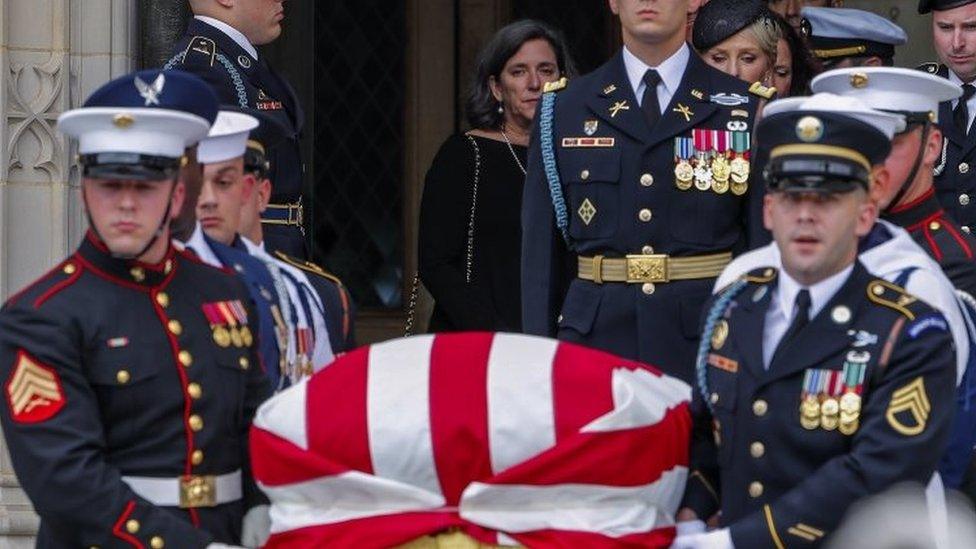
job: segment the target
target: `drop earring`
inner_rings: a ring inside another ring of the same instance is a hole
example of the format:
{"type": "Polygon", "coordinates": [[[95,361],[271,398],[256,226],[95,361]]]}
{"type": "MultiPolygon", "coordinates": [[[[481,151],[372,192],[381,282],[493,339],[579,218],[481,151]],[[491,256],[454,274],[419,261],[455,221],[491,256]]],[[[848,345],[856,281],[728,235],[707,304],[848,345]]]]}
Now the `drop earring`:
{"type": "Polygon", "coordinates": [[[504,114],[504,108],[502,103],[500,102],[499,102],[497,110],[498,114],[504,114]]]}

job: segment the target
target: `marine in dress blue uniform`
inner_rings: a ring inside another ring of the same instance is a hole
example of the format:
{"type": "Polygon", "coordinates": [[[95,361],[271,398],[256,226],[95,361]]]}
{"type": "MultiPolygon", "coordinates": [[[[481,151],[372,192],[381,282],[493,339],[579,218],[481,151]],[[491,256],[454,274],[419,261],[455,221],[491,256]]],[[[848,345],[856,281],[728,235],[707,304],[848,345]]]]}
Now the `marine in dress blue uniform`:
{"type": "MultiPolygon", "coordinates": [[[[201,77],[213,86],[222,104],[235,105],[243,109],[259,110],[274,118],[285,131],[284,139],[268,154],[272,166],[270,176],[275,183],[271,203],[263,215],[268,247],[272,250],[278,250],[303,259],[307,257],[304,224],[303,184],[305,169],[300,150],[300,142],[304,121],[304,113],[294,90],[289,83],[268,65],[265,59],[259,59],[225,31],[197,17],[190,20],[185,35],[176,43],[173,56],[165,66],[191,72],[201,77]]],[[[241,35],[238,40],[247,40],[241,35]]]]}
{"type": "MultiPolygon", "coordinates": [[[[927,482],[934,471],[949,434],[954,406],[955,368],[947,322],[942,315],[900,287],[871,275],[856,258],[841,271],[804,286],[775,264],[752,271],[716,295],[707,305],[698,357],[690,476],[683,505],[704,521],[721,510],[719,531],[680,536],[674,547],[776,548],[822,546],[853,502],[903,481],[927,482]]],[[[860,186],[866,193],[872,166],[884,163],[895,125],[855,118],[869,110],[864,106],[857,115],[805,109],[769,114],[758,127],[761,146],[770,150],[769,193],[850,193],[860,186]]],[[[833,95],[823,104],[843,101],[833,95]]]]}
{"type": "MultiPolygon", "coordinates": [[[[976,89],[972,81],[964,82],[944,64],[932,62],[920,65],[918,69],[947,79],[951,82],[963,86],[963,98],[941,102],[939,112],[940,128],[943,134],[942,154],[935,167],[935,177],[936,197],[949,216],[957,222],[965,232],[970,233],[976,226],[976,192],[976,180],[970,170],[976,169],[976,132],[971,130],[976,108],[976,89]]],[[[918,10],[920,14],[952,9],[973,3],[973,0],[920,0],[918,10]]]]}
{"type": "MultiPolygon", "coordinates": [[[[204,547],[212,542],[239,543],[244,512],[265,501],[250,475],[247,440],[251,416],[270,390],[253,345],[220,345],[226,333],[255,329],[257,322],[244,285],[234,276],[205,265],[169,244],[168,212],[141,253],[112,252],[93,225],[76,252],[6,303],[0,315],[0,371],[5,389],[0,421],[16,474],[41,519],[36,546],[44,548],[109,547],[204,547]],[[157,247],[162,252],[160,261],[147,264],[138,259],[157,247]]],[[[144,71],[115,80],[95,92],[83,107],[61,115],[59,129],[78,139],[85,187],[93,180],[175,185],[184,148],[205,135],[216,114],[217,100],[206,84],[196,77],[172,71],[144,71]]]]}
{"type": "Polygon", "coordinates": [[[758,97],[749,93],[749,85],[707,65],[686,44],[658,68],[657,94],[672,91],[670,101],[654,98],[662,108],[652,128],[636,92],[647,87],[642,81],[641,63],[625,49],[596,71],[573,81],[546,85],[530,149],[523,203],[522,294],[524,331],[531,334],[552,336],[648,362],[686,381],[691,379],[698,318],[713,281],[736,249],[746,248],[750,168],[750,137],[758,97]]]}

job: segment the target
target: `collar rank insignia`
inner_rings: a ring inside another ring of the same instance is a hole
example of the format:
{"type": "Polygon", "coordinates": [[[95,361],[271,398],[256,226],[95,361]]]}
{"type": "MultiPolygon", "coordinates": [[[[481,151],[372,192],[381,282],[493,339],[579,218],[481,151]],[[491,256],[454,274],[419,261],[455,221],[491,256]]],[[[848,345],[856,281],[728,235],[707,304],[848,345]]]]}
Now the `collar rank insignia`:
{"type": "Polygon", "coordinates": [[[253,342],[253,336],[248,325],[247,311],[239,300],[205,303],[201,306],[211,328],[213,341],[221,348],[227,348],[232,344],[238,348],[251,346],[253,342]]]}
{"type": "Polygon", "coordinates": [[[43,422],[55,416],[64,406],[65,400],[60,379],[55,369],[40,363],[24,352],[19,352],[16,365],[6,386],[6,394],[12,418],[16,423],[30,424],[43,422]]]}
{"type": "Polygon", "coordinates": [[[602,90],[603,95],[609,95],[614,92],[618,88],[613,84],[611,84],[607,86],[602,90]]]}
{"type": "Polygon", "coordinates": [[[243,69],[248,69],[252,66],[251,59],[246,55],[241,54],[238,58],[238,62],[241,66],[243,69]]]}
{"type": "Polygon", "coordinates": [[[614,103],[614,105],[609,108],[609,112],[612,119],[622,110],[630,110],[627,100],[619,101],[614,103]]]}
{"type": "Polygon", "coordinates": [[[165,83],[165,74],[160,73],[152,84],[148,84],[139,77],[135,76],[134,83],[140,95],[144,99],[146,107],[160,104],[159,98],[162,94],[165,83]]]}
{"type": "Polygon", "coordinates": [[[696,89],[692,89],[694,90],[691,90],[691,95],[696,99],[700,101],[704,99],[704,93],[700,90],[696,89]]]}

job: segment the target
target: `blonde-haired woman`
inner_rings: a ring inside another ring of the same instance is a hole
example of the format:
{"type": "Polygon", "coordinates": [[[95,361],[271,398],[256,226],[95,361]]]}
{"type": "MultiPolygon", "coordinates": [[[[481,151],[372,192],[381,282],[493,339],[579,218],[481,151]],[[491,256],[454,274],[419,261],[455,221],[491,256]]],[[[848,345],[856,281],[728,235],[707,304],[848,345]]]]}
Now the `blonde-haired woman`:
{"type": "Polygon", "coordinates": [[[772,73],[777,57],[777,45],[783,34],[763,0],[711,0],[700,9],[692,32],[692,43],[707,64],[749,83],[759,82],[765,86],[771,85],[772,73]]]}

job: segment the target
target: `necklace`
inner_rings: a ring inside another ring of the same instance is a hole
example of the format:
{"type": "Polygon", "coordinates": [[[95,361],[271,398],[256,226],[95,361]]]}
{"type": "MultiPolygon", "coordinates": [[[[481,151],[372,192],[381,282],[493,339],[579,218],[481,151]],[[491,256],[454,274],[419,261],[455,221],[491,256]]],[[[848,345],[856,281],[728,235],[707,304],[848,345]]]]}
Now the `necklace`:
{"type": "Polygon", "coordinates": [[[527,171],[517,156],[515,152],[512,143],[503,128],[500,131],[510,151],[512,156],[519,168],[523,175],[527,175],[527,171]]]}

